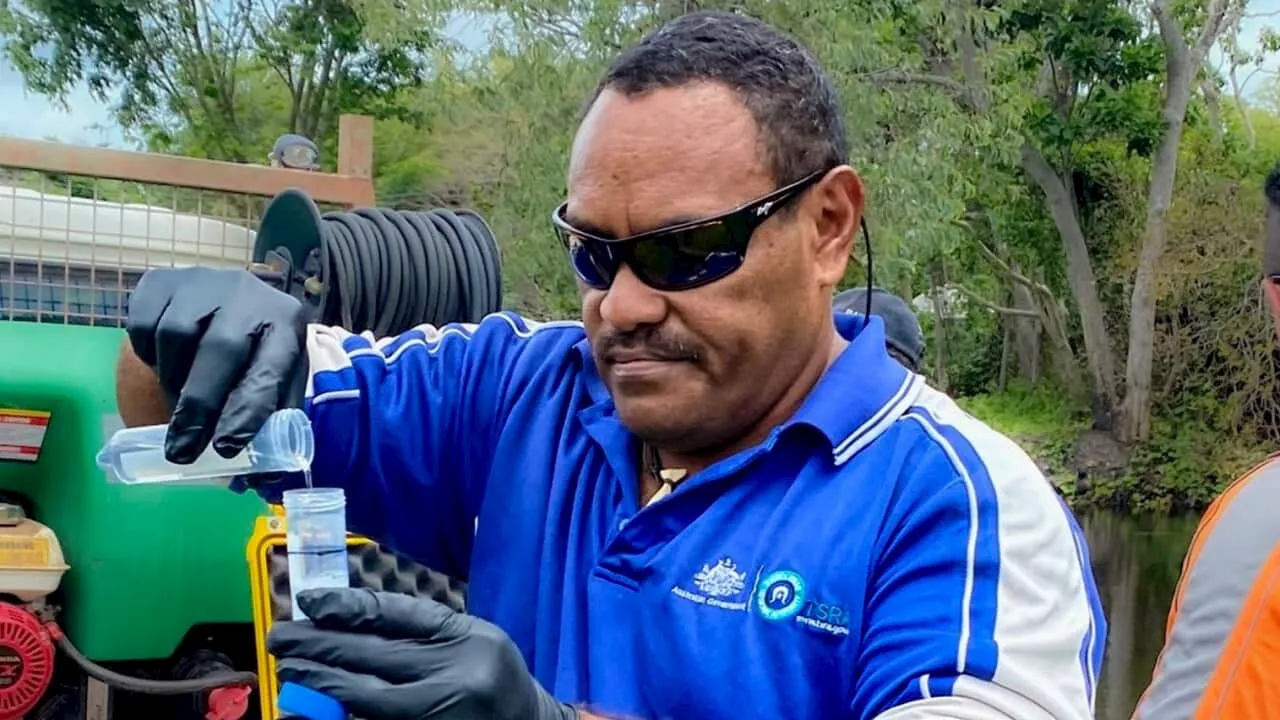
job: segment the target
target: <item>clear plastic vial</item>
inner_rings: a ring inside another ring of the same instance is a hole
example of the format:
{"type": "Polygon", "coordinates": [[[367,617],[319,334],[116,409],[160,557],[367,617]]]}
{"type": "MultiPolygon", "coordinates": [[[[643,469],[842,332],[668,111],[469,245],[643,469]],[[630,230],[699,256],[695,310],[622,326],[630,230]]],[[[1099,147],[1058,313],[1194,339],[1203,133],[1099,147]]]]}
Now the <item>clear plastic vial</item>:
{"type": "Polygon", "coordinates": [[[303,590],[349,586],[348,557],[346,543],[345,495],[341,488],[302,488],[285,491],[283,495],[289,568],[290,594],[293,620],[302,620],[306,617],[299,609],[296,602],[297,594],[303,590]]]}
{"type": "Polygon", "coordinates": [[[185,465],[170,463],[164,458],[164,445],[169,425],[128,428],[117,431],[97,456],[97,463],[103,470],[111,470],[117,481],[127,484],[177,483],[200,484],[226,484],[235,476],[261,473],[309,471],[314,455],[314,439],[309,418],[300,409],[285,409],[273,413],[243,451],[231,458],[223,458],[210,446],[193,463],[185,465]]]}

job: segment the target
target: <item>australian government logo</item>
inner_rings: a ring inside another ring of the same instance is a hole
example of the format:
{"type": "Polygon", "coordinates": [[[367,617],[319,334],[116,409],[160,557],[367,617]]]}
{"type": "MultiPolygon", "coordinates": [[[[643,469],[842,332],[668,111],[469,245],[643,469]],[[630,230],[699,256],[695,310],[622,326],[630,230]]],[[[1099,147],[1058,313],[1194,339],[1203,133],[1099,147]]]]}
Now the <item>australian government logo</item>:
{"type": "Polygon", "coordinates": [[[696,603],[727,610],[740,611],[747,611],[747,602],[742,596],[746,588],[746,573],[739,570],[734,561],[729,558],[723,558],[713,565],[707,563],[693,576],[693,585],[696,591],[688,590],[677,585],[672,588],[672,593],[678,597],[696,603]]]}
{"type": "Polygon", "coordinates": [[[757,573],[754,585],[748,591],[747,572],[740,570],[733,559],[725,557],[712,564],[705,564],[692,577],[691,588],[675,585],[671,590],[672,594],[684,600],[719,609],[754,613],[768,621],[778,623],[793,622],[809,630],[839,637],[848,636],[851,623],[848,610],[817,596],[800,573],[786,569],[765,573],[757,573]]]}
{"type": "Polygon", "coordinates": [[[835,604],[820,601],[812,597],[806,582],[800,574],[789,570],[779,570],[767,574],[757,583],[755,595],[755,609],[760,616],[767,620],[776,622],[793,621],[809,629],[837,636],[849,635],[850,618],[847,610],[835,604]]]}

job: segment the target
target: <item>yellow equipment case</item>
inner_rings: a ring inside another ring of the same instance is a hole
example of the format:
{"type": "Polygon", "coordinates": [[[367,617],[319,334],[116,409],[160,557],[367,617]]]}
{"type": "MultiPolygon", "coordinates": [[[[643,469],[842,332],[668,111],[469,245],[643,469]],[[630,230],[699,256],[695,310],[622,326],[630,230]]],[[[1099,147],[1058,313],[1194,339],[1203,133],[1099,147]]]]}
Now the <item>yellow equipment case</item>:
{"type": "MultiPolygon", "coordinates": [[[[274,720],[280,716],[275,704],[279,690],[274,660],[266,650],[266,636],[274,622],[290,620],[291,612],[285,521],[281,507],[272,506],[272,514],[258,518],[247,548],[259,677],[259,699],[262,720],[274,720]]],[[[465,584],[385,550],[369,539],[349,534],[347,540],[351,586],[431,598],[460,611],[464,609],[465,584]]]]}

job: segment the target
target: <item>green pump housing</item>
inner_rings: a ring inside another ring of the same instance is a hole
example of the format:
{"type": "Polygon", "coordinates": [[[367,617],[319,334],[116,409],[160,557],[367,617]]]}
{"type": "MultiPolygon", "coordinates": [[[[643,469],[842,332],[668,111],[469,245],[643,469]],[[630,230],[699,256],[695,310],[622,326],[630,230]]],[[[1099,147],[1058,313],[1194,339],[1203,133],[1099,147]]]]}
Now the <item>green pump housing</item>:
{"type": "Polygon", "coordinates": [[[0,408],[51,412],[44,441],[37,462],[0,460],[0,489],[27,497],[34,506],[34,518],[54,530],[70,567],[61,584],[62,626],[71,641],[89,658],[99,662],[164,659],[173,655],[190,629],[212,623],[251,623],[251,603],[244,547],[256,517],[266,512],[264,503],[254,495],[239,495],[214,487],[126,486],[110,482],[94,461],[107,436],[121,426],[115,399],[115,363],[125,336],[120,329],[0,320],[0,408]]]}
{"type": "Polygon", "coordinates": [[[111,433],[122,426],[116,405],[115,368],[125,336],[122,329],[128,294],[148,268],[167,266],[245,267],[250,259],[256,232],[245,222],[230,222],[168,208],[37,192],[20,186],[0,184],[0,408],[51,413],[37,461],[0,459],[0,493],[21,495],[32,507],[32,519],[49,527],[57,537],[69,568],[51,601],[58,609],[57,620],[71,642],[88,658],[99,663],[172,659],[189,634],[227,631],[226,624],[245,625],[244,637],[252,638],[252,607],[245,549],[256,517],[269,512],[260,498],[211,487],[173,486],[126,486],[112,482],[96,464],[96,456],[111,433]]]}

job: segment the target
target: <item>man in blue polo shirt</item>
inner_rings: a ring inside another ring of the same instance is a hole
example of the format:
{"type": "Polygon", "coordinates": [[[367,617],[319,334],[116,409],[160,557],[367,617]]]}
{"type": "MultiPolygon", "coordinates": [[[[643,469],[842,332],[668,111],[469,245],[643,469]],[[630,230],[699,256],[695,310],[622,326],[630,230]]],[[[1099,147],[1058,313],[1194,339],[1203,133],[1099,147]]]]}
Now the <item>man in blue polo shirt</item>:
{"type": "Polygon", "coordinates": [[[208,445],[233,456],[277,407],[303,401],[317,434],[314,483],[345,488],[351,529],[469,583],[467,616],[427,600],[357,590],[306,592],[298,600],[311,622],[277,624],[270,641],[282,678],[326,691],[361,718],[531,719],[600,718],[1090,719],[1106,629],[1080,531],[1032,461],[1009,440],[967,415],[888,356],[881,320],[831,312],[831,294],[843,275],[864,207],[863,186],[850,165],[840,100],[815,59],[789,37],[741,14],[699,13],[674,20],[619,56],[603,79],[576,136],[569,162],[567,199],[552,220],[582,287],[583,322],[535,323],[505,312],[471,325],[424,327],[383,340],[301,323],[298,303],[239,270],[153,270],[133,294],[120,379],[121,410],[130,424],[155,420],[155,412],[129,406],[161,389],[176,401],[166,452],[174,462],[192,462],[208,445]],[[289,377],[309,368],[306,399],[289,397],[289,377]]]}

